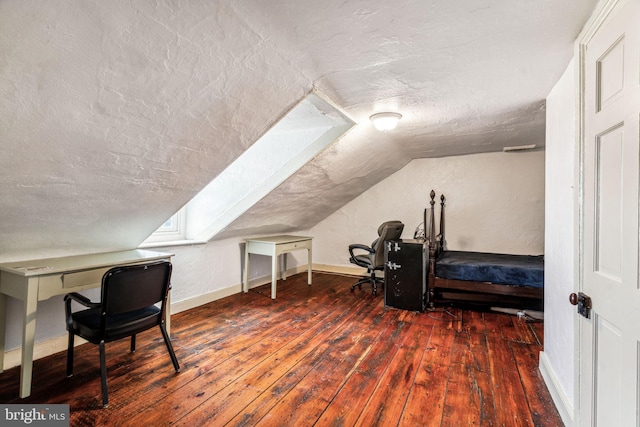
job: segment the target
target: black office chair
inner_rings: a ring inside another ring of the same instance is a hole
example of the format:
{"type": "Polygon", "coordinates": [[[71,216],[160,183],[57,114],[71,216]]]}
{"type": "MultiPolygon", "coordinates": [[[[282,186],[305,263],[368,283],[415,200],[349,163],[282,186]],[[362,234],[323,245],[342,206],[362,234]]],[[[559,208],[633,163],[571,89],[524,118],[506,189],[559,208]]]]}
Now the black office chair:
{"type": "Polygon", "coordinates": [[[387,221],[380,225],[378,229],[378,238],[373,241],[370,247],[362,244],[353,244],[349,246],[350,257],[349,261],[354,264],[367,269],[368,276],[364,277],[350,287],[352,292],[357,285],[361,289],[363,283],[371,283],[373,295],[377,295],[377,283],[384,283],[383,279],[376,277],[375,271],[380,270],[384,270],[384,242],[390,240],[396,240],[400,238],[404,227],[403,223],[399,221],[387,221]],[[358,255],[353,251],[359,251],[358,255]]]}
{"type": "Polygon", "coordinates": [[[101,370],[103,407],[107,407],[108,403],[107,377],[105,343],[131,336],[131,352],[135,352],[135,342],[136,334],[157,326],[159,327],[176,372],[179,372],[180,368],[164,324],[164,316],[169,289],[172,266],[167,260],[145,264],[117,267],[108,270],[102,278],[101,303],[95,303],[77,293],[71,293],[64,296],[67,328],[69,335],[67,361],[67,376],[73,376],[73,362],[74,336],[77,335],[92,343],[99,345],[101,370]],[[88,308],[81,311],[71,312],[71,301],[75,301],[88,308]]]}

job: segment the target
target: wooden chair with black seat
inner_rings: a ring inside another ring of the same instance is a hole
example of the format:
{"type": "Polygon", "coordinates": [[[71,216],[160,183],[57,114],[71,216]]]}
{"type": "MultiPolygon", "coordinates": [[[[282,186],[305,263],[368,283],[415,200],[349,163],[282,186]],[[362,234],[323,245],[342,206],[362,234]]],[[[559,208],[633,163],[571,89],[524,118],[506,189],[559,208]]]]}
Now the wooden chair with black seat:
{"type": "Polygon", "coordinates": [[[102,278],[101,301],[96,303],[77,293],[70,293],[65,296],[66,325],[69,335],[67,361],[67,376],[73,376],[74,335],[77,335],[86,340],[99,346],[101,371],[102,394],[103,406],[107,408],[108,402],[107,376],[105,347],[106,343],[129,337],[131,338],[131,352],[135,352],[136,334],[158,326],[161,332],[176,372],[179,372],[180,367],[164,324],[164,317],[170,284],[172,265],[168,260],[151,263],[118,267],[108,270],[102,278]],[[88,308],[80,311],[72,312],[72,300],[88,308]]]}
{"type": "Polygon", "coordinates": [[[371,283],[373,296],[377,294],[377,283],[384,283],[384,279],[376,277],[375,272],[384,270],[384,241],[400,239],[404,226],[403,222],[395,220],[396,221],[388,221],[381,224],[378,229],[378,238],[374,240],[370,246],[362,244],[349,244],[350,262],[354,264],[367,269],[368,276],[363,277],[351,286],[351,292],[357,286],[361,289],[363,283],[371,283]]]}

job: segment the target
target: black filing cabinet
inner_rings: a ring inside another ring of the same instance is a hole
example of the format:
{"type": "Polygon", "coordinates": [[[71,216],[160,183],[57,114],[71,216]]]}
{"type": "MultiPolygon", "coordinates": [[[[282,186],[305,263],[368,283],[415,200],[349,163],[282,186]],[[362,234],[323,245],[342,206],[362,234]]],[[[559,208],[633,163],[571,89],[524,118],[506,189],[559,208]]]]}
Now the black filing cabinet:
{"type": "Polygon", "coordinates": [[[426,290],[428,249],[422,240],[406,240],[389,241],[385,242],[385,285],[384,290],[385,306],[414,311],[424,311],[426,304],[426,290]]]}

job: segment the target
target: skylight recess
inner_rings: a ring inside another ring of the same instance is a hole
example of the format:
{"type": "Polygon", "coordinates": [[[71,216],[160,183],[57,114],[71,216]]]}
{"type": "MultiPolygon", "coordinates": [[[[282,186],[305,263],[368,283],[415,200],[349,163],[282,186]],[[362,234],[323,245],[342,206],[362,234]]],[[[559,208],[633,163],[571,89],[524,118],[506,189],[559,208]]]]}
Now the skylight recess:
{"type": "Polygon", "coordinates": [[[293,174],[334,141],[354,126],[355,122],[317,92],[311,92],[284,116],[266,133],[222,172],[186,205],[185,236],[187,240],[208,241],[293,174]]]}

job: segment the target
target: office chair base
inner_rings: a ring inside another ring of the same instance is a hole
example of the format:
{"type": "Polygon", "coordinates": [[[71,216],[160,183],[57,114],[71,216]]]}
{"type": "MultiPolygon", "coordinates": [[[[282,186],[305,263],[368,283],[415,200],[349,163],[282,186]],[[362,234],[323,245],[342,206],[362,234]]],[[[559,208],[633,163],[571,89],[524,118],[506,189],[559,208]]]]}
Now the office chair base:
{"type": "Polygon", "coordinates": [[[372,288],[372,293],[375,297],[377,294],[377,286],[380,282],[382,289],[384,286],[384,280],[374,276],[372,277],[364,277],[359,280],[351,286],[350,290],[353,292],[356,286],[360,289],[362,289],[362,284],[371,284],[372,288]]]}

